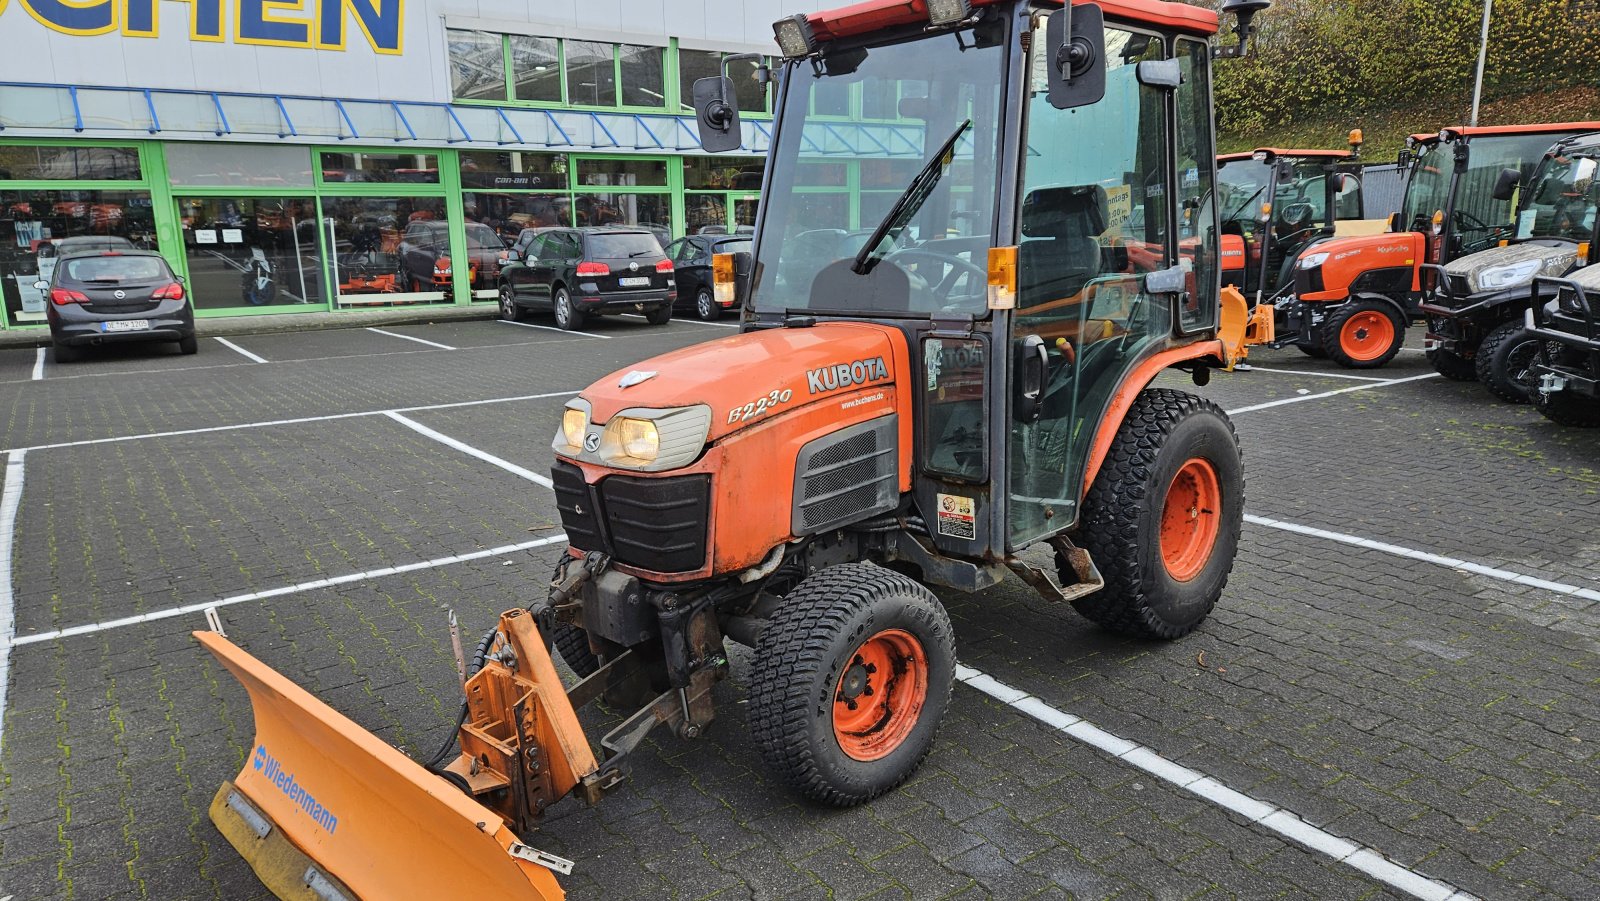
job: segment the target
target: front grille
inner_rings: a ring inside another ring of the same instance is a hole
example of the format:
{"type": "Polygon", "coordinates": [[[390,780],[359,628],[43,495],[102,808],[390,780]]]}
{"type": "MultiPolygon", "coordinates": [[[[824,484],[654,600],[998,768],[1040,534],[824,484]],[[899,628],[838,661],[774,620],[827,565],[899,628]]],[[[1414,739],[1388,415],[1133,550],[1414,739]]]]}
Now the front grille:
{"type": "Polygon", "coordinates": [[[1294,290],[1297,295],[1325,291],[1322,266],[1311,269],[1296,268],[1294,275],[1294,290]]]}
{"type": "Polygon", "coordinates": [[[797,463],[792,529],[796,535],[813,534],[894,509],[897,499],[895,466],[897,461],[896,415],[890,414],[814,440],[802,448],[797,463]]]}
{"type": "Polygon", "coordinates": [[[1473,293],[1470,280],[1467,276],[1451,274],[1448,280],[1448,291],[1451,298],[1466,298],[1473,293]]]}
{"type": "Polygon", "coordinates": [[[615,559],[622,563],[657,572],[684,572],[698,569],[705,563],[709,517],[710,475],[699,474],[664,478],[640,478],[616,475],[606,477],[598,483],[611,535],[615,559]]]}
{"type": "Polygon", "coordinates": [[[552,481],[558,509],[564,529],[572,546],[583,551],[607,551],[607,545],[600,529],[597,505],[579,467],[558,460],[552,468],[552,481]]]}

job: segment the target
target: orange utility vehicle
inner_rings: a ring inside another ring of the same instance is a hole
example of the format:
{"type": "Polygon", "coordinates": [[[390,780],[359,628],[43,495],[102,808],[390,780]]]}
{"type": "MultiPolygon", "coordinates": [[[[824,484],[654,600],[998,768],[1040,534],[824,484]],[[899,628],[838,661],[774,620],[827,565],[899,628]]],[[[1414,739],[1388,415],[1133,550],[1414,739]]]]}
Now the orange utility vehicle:
{"type": "MultiPolygon", "coordinates": [[[[930,751],[957,668],[951,620],[930,585],[978,593],[1014,572],[1051,601],[1121,634],[1172,640],[1198,627],[1217,603],[1237,554],[1244,498],[1239,444],[1227,415],[1212,402],[1152,381],[1175,368],[1199,382],[1238,359],[1248,310],[1243,295],[1220,287],[1211,84],[1213,57],[1239,55],[1266,0],[1225,0],[1239,45],[1214,47],[1219,14],[1202,7],[1152,0],[1046,4],[1001,0],[876,0],[778,21],[780,97],[752,252],[714,260],[716,290],[741,298],[742,333],[646,360],[605,377],[568,402],[554,444],[553,488],[569,544],[544,601],[507,612],[476,648],[456,738],[425,770],[212,632],[199,637],[250,689],[259,735],[243,772],[216,795],[211,817],[280,897],[354,898],[559,897],[550,869],[567,866],[528,844],[544,811],[570,794],[593,804],[622,780],[629,754],[660,724],[686,740],[713,726],[713,685],[729,674],[725,638],[753,648],[745,724],[767,766],[799,795],[830,806],[864,803],[903,782],[930,751]],[[898,121],[845,124],[813,117],[828,98],[864,91],[897,100],[898,121]],[[592,749],[574,711],[603,696],[625,718],[592,749]],[[546,639],[582,679],[569,689],[558,680],[546,639]]],[[[714,154],[738,147],[742,130],[726,76],[694,85],[703,146],[714,154]]]]}
{"type": "MultiPolygon", "coordinates": [[[[1381,234],[1333,238],[1302,254],[1295,268],[1293,296],[1278,302],[1277,318],[1288,329],[1307,336],[1313,346],[1319,341],[1328,357],[1349,368],[1374,368],[1386,364],[1402,347],[1407,326],[1420,315],[1418,305],[1430,274],[1423,273],[1424,264],[1442,264],[1492,246],[1515,233],[1512,203],[1492,196],[1499,174],[1506,168],[1519,168],[1525,180],[1551,144],[1561,137],[1596,130],[1597,123],[1574,123],[1446,128],[1436,134],[1411,136],[1401,161],[1409,166],[1405,197],[1400,210],[1381,234]]],[[[1438,370],[1449,377],[1475,378],[1471,362],[1429,349],[1429,357],[1438,370]]]]}

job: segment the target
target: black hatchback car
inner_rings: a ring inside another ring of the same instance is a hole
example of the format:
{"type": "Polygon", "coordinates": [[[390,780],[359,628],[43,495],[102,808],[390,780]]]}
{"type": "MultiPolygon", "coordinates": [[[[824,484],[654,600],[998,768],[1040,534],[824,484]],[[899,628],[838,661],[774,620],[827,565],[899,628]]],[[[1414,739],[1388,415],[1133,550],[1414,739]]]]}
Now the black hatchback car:
{"type": "Polygon", "coordinates": [[[735,302],[732,298],[719,303],[715,295],[712,272],[712,258],[714,254],[748,252],[752,250],[752,235],[711,235],[703,234],[682,238],[667,246],[666,253],[674,264],[679,300],[677,305],[691,309],[701,320],[714,321],[735,302]]]}
{"type": "Polygon", "coordinates": [[[501,317],[511,321],[521,320],[527,308],[550,308],[560,329],[580,329],[591,316],[631,312],[643,313],[651,324],[661,325],[669,322],[677,295],[673,262],[667,258],[655,234],[644,228],[608,227],[555,228],[535,235],[522,251],[513,250],[501,268],[498,287],[501,317]]]}
{"type": "Polygon", "coordinates": [[[85,346],[127,342],[176,341],[183,354],[195,354],[198,349],[193,312],[183,284],[158,253],[146,251],[108,251],[95,253],[76,253],[59,257],[50,283],[39,282],[39,290],[48,290],[47,318],[58,363],[77,360],[85,346]]]}

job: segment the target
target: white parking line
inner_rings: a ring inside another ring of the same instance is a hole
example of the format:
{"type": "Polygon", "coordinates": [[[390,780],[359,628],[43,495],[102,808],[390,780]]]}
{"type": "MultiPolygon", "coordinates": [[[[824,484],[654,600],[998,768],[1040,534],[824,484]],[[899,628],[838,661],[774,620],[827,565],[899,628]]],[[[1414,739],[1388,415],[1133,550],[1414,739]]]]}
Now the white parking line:
{"type": "Polygon", "coordinates": [[[36,358],[32,369],[31,380],[37,381],[44,379],[44,366],[46,359],[46,348],[40,346],[36,351],[36,358]]]}
{"type": "Polygon", "coordinates": [[[1198,771],[1173,762],[1153,750],[1110,733],[1081,718],[1053,707],[1040,699],[967,666],[958,664],[955,677],[965,684],[1053,728],[1157,778],[1237,814],[1288,839],[1359,870],[1377,880],[1414,897],[1431,901],[1469,901],[1473,896],[1390,861],[1374,849],[1358,845],[1312,825],[1291,812],[1237,791],[1198,771]]]}
{"type": "Polygon", "coordinates": [[[503,319],[495,320],[502,324],[557,332],[564,334],[590,337],[610,340],[612,336],[582,331],[566,330],[555,327],[523,322],[515,322],[503,319]]]}
{"type": "Polygon", "coordinates": [[[457,440],[393,411],[388,411],[385,415],[424,436],[525,479],[547,488],[552,488],[553,484],[549,478],[457,440]]]}
{"type": "Polygon", "coordinates": [[[208,427],[73,441],[9,449],[0,452],[10,453],[76,447],[129,441],[298,424],[403,413],[477,406],[568,396],[577,393],[574,389],[547,393],[494,398],[489,399],[315,416],[208,427]]]}
{"type": "Polygon", "coordinates": [[[1465,571],[1490,578],[1594,601],[1600,601],[1600,590],[1553,581],[1481,563],[1433,553],[1352,535],[1245,513],[1244,520],[1253,524],[1369,549],[1436,565],[1465,571]]]}
{"type": "Polygon", "coordinates": [[[1292,369],[1279,369],[1252,365],[1248,371],[1252,371],[1322,377],[1337,378],[1377,382],[1388,382],[1394,380],[1381,377],[1365,376],[1343,373],[1323,372],[1292,369]]]}
{"type": "Polygon", "coordinates": [[[1441,377],[1436,372],[1428,374],[1368,383],[1321,393],[1286,398],[1226,411],[1230,416],[1259,411],[1276,407],[1331,397],[1338,395],[1416,381],[1441,377]]]}
{"type": "MultiPolygon", "coordinates": [[[[737,329],[741,327],[739,323],[710,322],[694,318],[680,318],[674,317],[670,322],[678,322],[686,324],[737,329]]],[[[639,314],[619,314],[630,318],[645,319],[647,318],[639,314]]]]}
{"type": "Polygon", "coordinates": [[[241,347],[240,346],[221,337],[214,337],[214,340],[256,363],[268,363],[268,360],[241,347]]]}
{"type": "Polygon", "coordinates": [[[18,647],[80,635],[89,634],[180,616],[203,612],[208,609],[276,597],[448,565],[501,556],[566,541],[566,534],[560,533],[540,539],[380,569],[370,570],[243,594],[105,621],[76,626],[14,638],[7,636],[4,648],[18,647]]]}
{"type": "Polygon", "coordinates": [[[390,331],[374,327],[368,327],[366,330],[371,332],[415,342],[444,350],[456,350],[457,348],[444,344],[405,334],[390,331]]]}
{"type": "Polygon", "coordinates": [[[5,642],[0,648],[0,740],[3,740],[7,692],[9,681],[9,666],[10,646],[15,630],[14,588],[12,582],[15,527],[23,485],[25,452],[13,452],[8,457],[5,469],[4,486],[0,493],[0,641],[5,642]]]}

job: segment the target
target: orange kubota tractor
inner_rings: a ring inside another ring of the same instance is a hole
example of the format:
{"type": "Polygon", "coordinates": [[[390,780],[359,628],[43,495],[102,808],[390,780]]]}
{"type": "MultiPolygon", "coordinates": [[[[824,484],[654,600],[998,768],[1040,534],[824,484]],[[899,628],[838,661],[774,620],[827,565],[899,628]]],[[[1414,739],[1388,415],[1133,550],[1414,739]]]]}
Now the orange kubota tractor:
{"type": "MultiPolygon", "coordinates": [[[[646,360],[601,379],[568,403],[554,445],[553,485],[569,545],[544,601],[505,613],[474,653],[456,738],[426,768],[387,746],[215,633],[196,633],[251,692],[257,740],[245,769],[217,793],[211,817],[271,889],[284,898],[560,897],[551,869],[568,865],[530,846],[542,813],[569,794],[594,804],[622,779],[629,755],[656,725],[689,740],[713,725],[712,686],[729,673],[726,638],[753,648],[747,728],[767,766],[798,794],[822,804],[858,805],[900,784],[927,755],[951,693],[956,663],[951,621],[928,584],[977,593],[1014,572],[1049,599],[1121,634],[1172,640],[1200,626],[1218,600],[1234,562],[1243,516],[1240,449],[1229,419],[1214,403],[1151,381],[1176,367],[1199,383],[1239,358],[1248,310],[1242,294],[1221,288],[1211,83],[1213,58],[1242,53],[1264,0],[1225,0],[1239,44],[1215,47],[1219,16],[1208,8],[1151,0],[1056,4],[995,0],[872,0],[839,10],[779,20],[780,95],[753,252],[715,260],[716,288],[741,298],[742,333],[646,360]],[[849,124],[812,119],[832,96],[890,102],[887,119],[849,124]],[[574,711],[601,697],[626,718],[592,748],[574,711]],[[563,687],[546,643],[553,644],[582,681],[563,687]]],[[[727,76],[702,79],[693,89],[703,145],[715,154],[738,147],[742,132],[727,76]]]]}
{"type": "MultiPolygon", "coordinates": [[[[1322,348],[1326,355],[1347,368],[1374,368],[1386,364],[1401,348],[1408,325],[1421,315],[1418,306],[1432,276],[1423,267],[1447,264],[1456,258],[1492,247],[1515,232],[1512,203],[1493,194],[1502,170],[1516,167],[1527,177],[1553,142],[1564,136],[1597,130],[1599,123],[1575,123],[1447,128],[1436,134],[1411,136],[1401,160],[1409,166],[1404,203],[1385,231],[1374,235],[1336,237],[1306,250],[1295,265],[1292,295],[1277,302],[1280,329],[1307,336],[1306,348],[1322,348]]],[[[1430,346],[1428,355],[1437,370],[1451,378],[1475,378],[1472,360],[1430,346]]]]}

